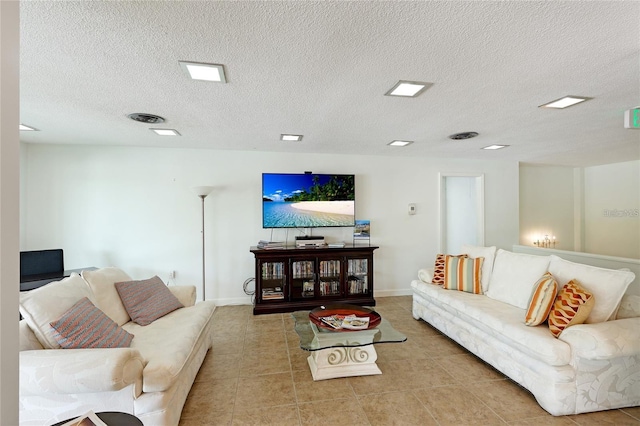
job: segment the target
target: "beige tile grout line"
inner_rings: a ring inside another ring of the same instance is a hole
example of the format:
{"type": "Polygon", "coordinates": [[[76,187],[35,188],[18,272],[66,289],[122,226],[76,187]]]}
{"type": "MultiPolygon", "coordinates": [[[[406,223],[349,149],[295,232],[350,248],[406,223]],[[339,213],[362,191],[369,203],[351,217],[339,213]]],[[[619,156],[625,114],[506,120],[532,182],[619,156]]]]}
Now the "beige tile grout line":
{"type": "Polygon", "coordinates": [[[296,411],[299,425],[302,425],[302,422],[300,412],[298,397],[293,372],[293,367],[289,342],[289,339],[286,328],[284,325],[286,322],[283,316],[283,325],[285,340],[285,344],[287,352],[289,363],[289,370],[291,378],[293,389],[295,401],[296,411]]]}

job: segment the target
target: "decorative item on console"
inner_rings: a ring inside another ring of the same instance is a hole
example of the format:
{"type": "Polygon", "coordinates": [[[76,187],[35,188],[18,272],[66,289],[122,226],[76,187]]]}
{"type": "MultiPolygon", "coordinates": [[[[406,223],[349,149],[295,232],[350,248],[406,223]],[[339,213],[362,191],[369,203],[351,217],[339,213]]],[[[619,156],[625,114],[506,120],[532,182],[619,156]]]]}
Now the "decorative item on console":
{"type": "Polygon", "coordinates": [[[358,242],[370,244],[370,236],[371,238],[370,229],[370,220],[356,220],[355,223],[353,237],[353,242],[354,246],[358,242]]]}
{"type": "Polygon", "coordinates": [[[545,234],[543,239],[539,236],[537,236],[535,240],[534,239],[533,244],[540,248],[555,248],[557,242],[556,240],[556,236],[552,235],[550,238],[548,234],[545,234]]]}

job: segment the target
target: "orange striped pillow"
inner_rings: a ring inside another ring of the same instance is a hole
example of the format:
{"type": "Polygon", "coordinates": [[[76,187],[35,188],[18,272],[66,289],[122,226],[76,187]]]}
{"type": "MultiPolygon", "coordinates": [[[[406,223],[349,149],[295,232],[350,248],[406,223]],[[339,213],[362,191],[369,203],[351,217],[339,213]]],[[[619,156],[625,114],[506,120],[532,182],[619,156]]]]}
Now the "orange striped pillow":
{"type": "Polygon", "coordinates": [[[552,274],[547,272],[538,280],[534,288],[525,317],[525,324],[528,326],[536,326],[546,321],[557,296],[558,290],[558,285],[552,274]]]}
{"type": "Polygon", "coordinates": [[[582,288],[577,280],[573,279],[564,286],[556,298],[552,309],[548,318],[549,327],[552,334],[557,337],[561,334],[563,330],[573,325],[580,324],[586,320],[594,306],[595,298],[589,293],[582,288]]]}
{"type": "Polygon", "coordinates": [[[484,259],[483,257],[474,258],[470,258],[466,256],[453,256],[447,255],[445,259],[444,284],[443,288],[452,290],[456,290],[468,292],[476,294],[482,294],[481,283],[481,270],[484,259]]]}
{"type": "MultiPolygon", "coordinates": [[[[433,276],[432,283],[433,284],[443,285],[445,278],[445,258],[449,255],[443,254],[437,254],[435,263],[433,276]]],[[[458,257],[468,257],[467,253],[455,256],[458,257]]]]}

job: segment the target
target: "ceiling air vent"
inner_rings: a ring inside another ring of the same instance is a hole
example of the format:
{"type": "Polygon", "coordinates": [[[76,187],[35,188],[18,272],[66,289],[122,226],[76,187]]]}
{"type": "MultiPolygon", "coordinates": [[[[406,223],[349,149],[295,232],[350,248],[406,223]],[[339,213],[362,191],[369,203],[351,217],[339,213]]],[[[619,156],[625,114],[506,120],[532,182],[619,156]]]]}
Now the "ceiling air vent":
{"type": "Polygon", "coordinates": [[[133,113],[126,116],[135,121],[144,123],[153,124],[164,123],[165,119],[159,116],[151,114],[141,113],[133,113]]]}
{"type": "Polygon", "coordinates": [[[460,140],[469,139],[478,136],[478,132],[460,132],[462,133],[458,133],[450,135],[449,138],[455,140],[460,140]]]}

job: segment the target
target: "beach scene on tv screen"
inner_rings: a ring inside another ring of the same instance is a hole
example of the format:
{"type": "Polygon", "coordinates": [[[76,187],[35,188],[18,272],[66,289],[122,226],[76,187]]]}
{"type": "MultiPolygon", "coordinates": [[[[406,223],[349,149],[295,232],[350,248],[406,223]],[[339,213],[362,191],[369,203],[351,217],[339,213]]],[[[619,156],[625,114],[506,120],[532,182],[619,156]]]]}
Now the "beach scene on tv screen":
{"type": "Polygon", "coordinates": [[[354,175],[278,174],[263,174],[263,228],[292,227],[328,227],[355,226],[355,216],[354,175]]]}

